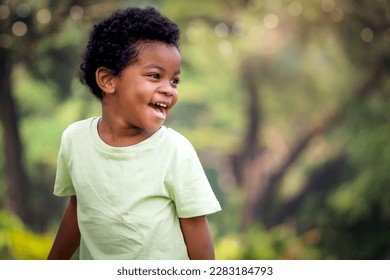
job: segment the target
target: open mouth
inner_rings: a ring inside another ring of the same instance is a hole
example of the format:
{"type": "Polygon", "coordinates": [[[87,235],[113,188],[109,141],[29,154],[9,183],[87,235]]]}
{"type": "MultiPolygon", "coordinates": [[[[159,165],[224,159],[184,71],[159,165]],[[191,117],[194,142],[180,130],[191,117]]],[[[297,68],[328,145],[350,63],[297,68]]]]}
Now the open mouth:
{"type": "Polygon", "coordinates": [[[165,117],[166,115],[166,109],[168,106],[167,104],[158,102],[156,103],[150,103],[150,106],[154,109],[155,109],[158,114],[162,117],[165,117]]]}

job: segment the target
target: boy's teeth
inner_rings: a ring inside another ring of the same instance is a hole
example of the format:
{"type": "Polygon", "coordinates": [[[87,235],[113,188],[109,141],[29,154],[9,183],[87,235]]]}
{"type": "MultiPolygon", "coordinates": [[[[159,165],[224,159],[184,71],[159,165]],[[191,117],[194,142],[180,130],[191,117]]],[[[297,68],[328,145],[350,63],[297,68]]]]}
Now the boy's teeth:
{"type": "Polygon", "coordinates": [[[168,106],[166,104],[160,103],[153,103],[156,105],[166,108],[168,106]]]}

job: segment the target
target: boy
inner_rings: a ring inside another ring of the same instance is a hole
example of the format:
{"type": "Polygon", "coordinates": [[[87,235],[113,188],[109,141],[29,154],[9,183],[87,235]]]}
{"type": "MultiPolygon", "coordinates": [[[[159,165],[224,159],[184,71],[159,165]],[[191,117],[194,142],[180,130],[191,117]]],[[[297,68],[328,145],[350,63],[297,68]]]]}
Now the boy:
{"type": "Polygon", "coordinates": [[[177,101],[180,76],[179,29],[176,25],[153,8],[130,8],[114,13],[93,28],[80,68],[80,80],[90,88],[92,94],[100,99],[102,106],[102,116],[77,122],[69,126],[63,133],[59,155],[54,193],[59,196],[69,196],[70,200],[65,212],[48,259],[70,259],[78,247],[80,259],[214,259],[214,249],[206,215],[219,211],[220,206],[209,184],[193,147],[182,135],[162,125],[168,114],[177,101]]]}

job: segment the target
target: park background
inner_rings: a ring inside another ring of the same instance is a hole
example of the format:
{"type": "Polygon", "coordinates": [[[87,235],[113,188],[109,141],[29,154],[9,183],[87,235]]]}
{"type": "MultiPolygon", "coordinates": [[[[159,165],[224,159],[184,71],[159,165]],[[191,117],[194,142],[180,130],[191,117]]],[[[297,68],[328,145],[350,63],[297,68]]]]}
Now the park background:
{"type": "Polygon", "coordinates": [[[153,5],[181,26],[182,79],[179,88],[179,101],[166,124],[183,134],[193,143],[224,210],[209,217],[213,233],[217,259],[390,259],[390,102],[390,2],[386,0],[298,0],[125,1],[53,0],[30,1],[0,0],[0,259],[45,259],[55,236],[67,200],[55,197],[52,193],[61,132],[72,122],[100,114],[99,103],[76,78],[80,57],[93,23],[120,7],[153,5]]]}

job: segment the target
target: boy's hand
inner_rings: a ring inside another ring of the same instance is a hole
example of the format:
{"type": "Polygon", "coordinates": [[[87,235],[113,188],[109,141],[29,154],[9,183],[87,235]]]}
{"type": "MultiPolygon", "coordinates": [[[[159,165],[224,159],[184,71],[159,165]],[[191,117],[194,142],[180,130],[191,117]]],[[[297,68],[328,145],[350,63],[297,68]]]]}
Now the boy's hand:
{"type": "Polygon", "coordinates": [[[76,196],[72,196],[67,207],[61,222],[58,232],[51,250],[48,256],[48,260],[70,259],[73,255],[79,246],[80,242],[80,234],[77,219],[77,200],[76,196]]]}
{"type": "Polygon", "coordinates": [[[206,215],[198,217],[186,218],[180,218],[180,224],[181,228],[187,248],[189,258],[193,260],[215,260],[214,248],[210,230],[206,215]]]}

